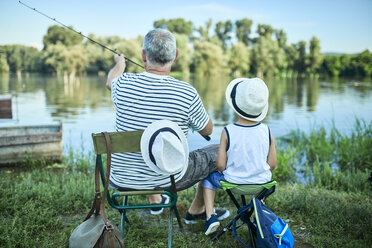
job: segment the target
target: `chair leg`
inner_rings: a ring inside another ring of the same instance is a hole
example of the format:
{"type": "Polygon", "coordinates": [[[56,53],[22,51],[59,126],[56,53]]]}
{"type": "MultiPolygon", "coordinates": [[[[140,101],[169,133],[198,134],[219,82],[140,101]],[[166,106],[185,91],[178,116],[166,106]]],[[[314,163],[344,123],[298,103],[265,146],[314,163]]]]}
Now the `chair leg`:
{"type": "MultiPolygon", "coordinates": [[[[122,209],[121,212],[121,227],[122,237],[124,241],[124,237],[125,225],[126,221],[128,221],[129,222],[126,216],[126,209],[122,209]]],[[[127,201],[128,197],[126,196],[124,196],[123,202],[123,206],[126,206],[127,205],[127,201]]]]}
{"type": "Polygon", "coordinates": [[[214,242],[215,241],[225,233],[225,232],[230,230],[233,223],[233,220],[231,220],[220,232],[213,237],[210,241],[214,242]]]}
{"type": "Polygon", "coordinates": [[[182,230],[183,226],[179,213],[176,204],[173,208],[178,222],[180,228],[181,228],[182,230]]]}
{"type": "Polygon", "coordinates": [[[252,248],[256,248],[255,235],[253,231],[252,232],[252,228],[254,228],[254,226],[251,222],[250,224],[252,225],[247,224],[249,232],[249,234],[251,241],[252,248]]]}
{"type": "Polygon", "coordinates": [[[168,236],[168,248],[171,248],[172,246],[172,242],[173,226],[173,208],[170,208],[169,211],[170,211],[169,216],[169,221],[168,236]]]}

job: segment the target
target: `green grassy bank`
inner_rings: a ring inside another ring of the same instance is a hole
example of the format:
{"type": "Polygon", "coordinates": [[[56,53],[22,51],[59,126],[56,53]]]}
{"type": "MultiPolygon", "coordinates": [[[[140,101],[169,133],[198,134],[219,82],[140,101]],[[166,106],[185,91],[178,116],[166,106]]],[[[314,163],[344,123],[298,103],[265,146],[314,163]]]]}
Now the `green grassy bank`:
{"type": "MultiPolygon", "coordinates": [[[[322,128],[316,129],[307,135],[298,131],[294,132],[278,146],[278,166],[274,175],[279,181],[275,194],[269,197],[266,203],[277,215],[288,222],[296,240],[295,247],[369,247],[372,243],[372,216],[371,185],[367,180],[371,171],[372,125],[357,121],[354,132],[347,136],[342,135],[334,128],[327,132],[322,128]],[[301,181],[297,178],[301,173],[301,181]]],[[[82,156],[71,153],[60,167],[29,168],[21,170],[0,169],[0,247],[65,247],[72,230],[81,223],[88,211],[94,196],[93,174],[88,170],[93,167],[92,156],[82,156]]],[[[126,247],[165,247],[167,242],[167,210],[160,216],[150,216],[148,211],[137,210],[128,213],[131,222],[127,227],[126,247]]],[[[224,234],[221,239],[212,244],[204,234],[204,222],[185,226],[184,230],[179,230],[178,226],[174,225],[175,233],[172,247],[242,247],[231,234],[224,234]]],[[[196,189],[193,187],[179,193],[179,208],[182,218],[193,198],[196,189]]],[[[234,208],[224,191],[217,191],[216,206],[220,208],[227,208],[234,213],[234,208]]],[[[118,224],[120,218],[116,212],[107,207],[109,219],[118,224]]],[[[244,227],[239,229],[241,237],[247,237],[248,234],[244,227]]],[[[135,201],[147,200],[144,198],[135,198],[135,201]]],[[[222,225],[226,224],[229,220],[223,220],[222,225]]]]}

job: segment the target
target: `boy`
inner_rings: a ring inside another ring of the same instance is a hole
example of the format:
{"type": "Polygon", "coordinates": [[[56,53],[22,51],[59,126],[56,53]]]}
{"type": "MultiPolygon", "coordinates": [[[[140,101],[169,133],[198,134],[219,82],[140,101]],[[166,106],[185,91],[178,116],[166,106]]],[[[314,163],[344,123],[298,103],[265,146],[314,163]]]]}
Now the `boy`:
{"type": "Polygon", "coordinates": [[[264,124],[260,122],[265,118],[268,110],[268,100],[269,94],[267,86],[261,79],[257,78],[248,79],[246,78],[239,78],[230,82],[226,90],[226,99],[228,103],[238,115],[238,121],[225,127],[221,134],[220,145],[216,162],[218,171],[211,174],[203,181],[203,192],[206,210],[206,223],[205,234],[208,235],[216,231],[220,224],[213,211],[214,207],[215,188],[221,188],[220,180],[224,180],[230,182],[238,184],[258,184],[265,183],[271,180],[271,171],[276,167],[276,151],[274,142],[274,138],[269,128],[264,124]]]}

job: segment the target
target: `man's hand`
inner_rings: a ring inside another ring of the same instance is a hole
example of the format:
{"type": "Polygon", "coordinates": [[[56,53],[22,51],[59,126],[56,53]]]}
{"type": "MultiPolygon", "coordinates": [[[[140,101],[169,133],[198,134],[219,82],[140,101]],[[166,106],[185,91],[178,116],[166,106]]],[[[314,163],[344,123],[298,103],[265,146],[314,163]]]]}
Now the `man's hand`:
{"type": "Polygon", "coordinates": [[[126,64],[126,63],[124,54],[115,54],[114,56],[114,60],[116,64],[119,64],[124,66],[124,69],[126,64]]]}
{"type": "Polygon", "coordinates": [[[108,74],[106,85],[106,86],[110,91],[111,89],[111,82],[117,77],[124,73],[125,67],[126,67],[126,63],[124,54],[119,54],[121,55],[115,54],[114,56],[114,60],[116,64],[114,66],[110,71],[108,74]]]}

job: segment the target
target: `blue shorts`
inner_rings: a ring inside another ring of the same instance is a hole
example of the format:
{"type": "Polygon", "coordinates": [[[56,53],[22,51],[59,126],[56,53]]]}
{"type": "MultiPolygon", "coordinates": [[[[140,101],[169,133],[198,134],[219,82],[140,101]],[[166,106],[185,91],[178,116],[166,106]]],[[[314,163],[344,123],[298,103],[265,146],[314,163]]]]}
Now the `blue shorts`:
{"type": "Polygon", "coordinates": [[[218,172],[212,172],[208,177],[203,180],[202,184],[203,188],[207,188],[215,191],[217,187],[218,188],[222,189],[220,182],[220,180],[225,180],[224,175],[218,172]]]}

